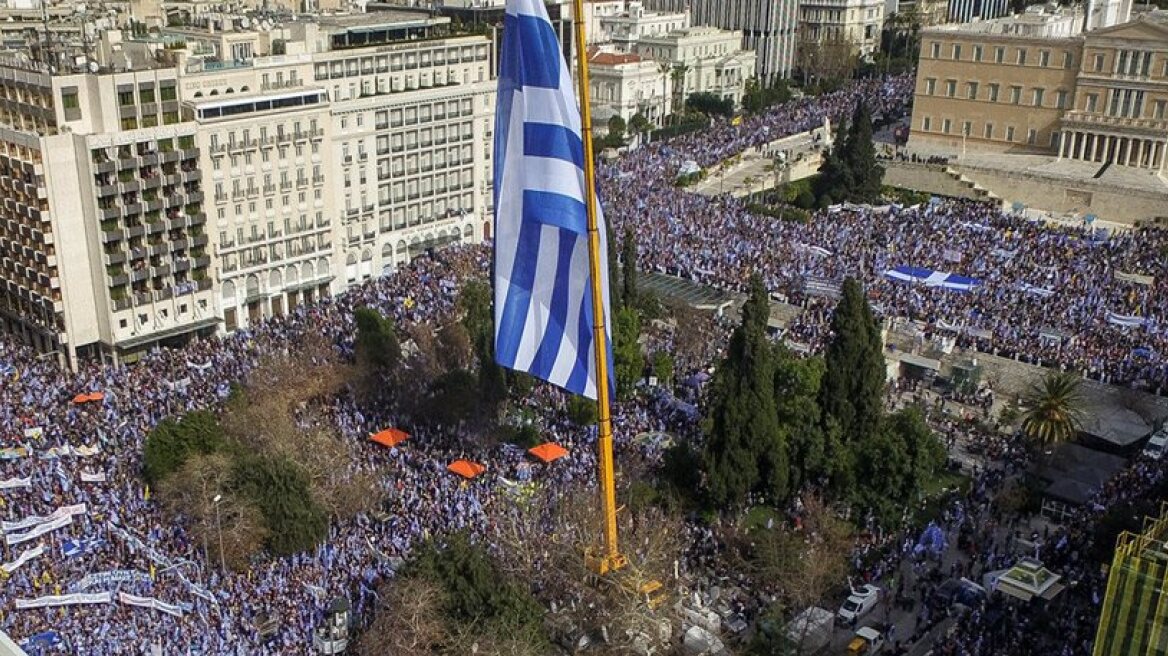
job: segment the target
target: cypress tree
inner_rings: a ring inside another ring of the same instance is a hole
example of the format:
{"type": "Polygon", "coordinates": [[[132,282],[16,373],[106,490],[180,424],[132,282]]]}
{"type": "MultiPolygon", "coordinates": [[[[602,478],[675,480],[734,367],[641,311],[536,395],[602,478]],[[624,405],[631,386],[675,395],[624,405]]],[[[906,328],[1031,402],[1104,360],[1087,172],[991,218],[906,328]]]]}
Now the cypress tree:
{"type": "Polygon", "coordinates": [[[873,128],[870,114],[865,104],[861,102],[856,107],[849,128],[845,153],[846,167],[849,171],[852,179],[852,184],[847,187],[849,201],[860,203],[877,203],[881,194],[884,171],[876,162],[876,155],[872,137],[873,128]]]}
{"type": "Polygon", "coordinates": [[[819,174],[814,183],[814,190],[819,207],[824,207],[838,201],[846,200],[853,184],[853,175],[849,165],[849,134],[845,129],[845,122],[841,120],[836,127],[836,132],[833,144],[824,159],[819,169],[819,174]]]}
{"type": "Polygon", "coordinates": [[[831,324],[833,336],[825,352],[826,368],[819,391],[819,398],[824,430],[839,437],[828,442],[830,449],[838,452],[828,454],[829,461],[840,463],[850,462],[857,446],[879,430],[883,407],[882,398],[885,380],[885,370],[880,333],[868,302],[859,283],[849,276],[844,282],[841,298],[834,311],[831,324]]]}

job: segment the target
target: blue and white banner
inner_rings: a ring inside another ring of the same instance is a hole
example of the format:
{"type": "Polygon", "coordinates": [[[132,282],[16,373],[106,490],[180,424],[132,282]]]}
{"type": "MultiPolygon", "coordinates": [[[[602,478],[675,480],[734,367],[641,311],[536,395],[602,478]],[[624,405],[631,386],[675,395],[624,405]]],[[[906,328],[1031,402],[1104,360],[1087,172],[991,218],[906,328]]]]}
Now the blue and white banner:
{"type": "Polygon", "coordinates": [[[1045,298],[1048,298],[1056,293],[1055,290],[1025,283],[1019,283],[1019,289],[1024,292],[1045,298]]]}
{"type": "Polygon", "coordinates": [[[59,647],[63,642],[63,640],[57,631],[45,631],[30,636],[24,639],[19,642],[19,647],[31,656],[38,656],[48,651],[57,651],[55,648],[59,647]]]}
{"type": "Polygon", "coordinates": [[[957,291],[968,292],[982,284],[980,280],[973,278],[945,272],[937,271],[925,268],[901,265],[884,272],[887,278],[903,282],[920,283],[928,287],[937,287],[957,291]]]}
{"type": "Polygon", "coordinates": [[[30,599],[15,599],[14,604],[18,610],[74,605],[111,603],[112,597],[110,592],[102,592],[101,593],[83,594],[51,595],[30,599]]]}
{"type": "Polygon", "coordinates": [[[151,597],[141,597],[122,592],[118,592],[118,601],[121,603],[138,607],[153,609],[177,617],[182,617],[183,613],[182,609],[178,605],[166,603],[151,597]]]}
{"type": "MultiPolygon", "coordinates": [[[[494,256],[495,336],[496,358],[501,365],[530,374],[588,398],[597,398],[593,329],[592,284],[600,284],[607,340],[611,342],[611,320],[605,227],[598,200],[596,206],[600,246],[600,281],[591,280],[585,190],[585,158],[579,106],[573,90],[573,82],[542,0],[507,0],[500,60],[495,133],[495,243],[494,256]]],[[[608,348],[610,373],[612,358],[608,348]]]]}
{"type": "Polygon", "coordinates": [[[24,550],[13,562],[0,565],[0,570],[9,575],[17,569],[31,560],[41,556],[45,553],[45,548],[43,544],[32,548],[24,550]]]}
{"type": "Polygon", "coordinates": [[[63,556],[68,558],[80,556],[100,546],[105,541],[100,538],[82,538],[78,539],[68,539],[62,542],[61,548],[63,556]]]}
{"type": "Polygon", "coordinates": [[[6,521],[0,522],[0,528],[5,533],[17,531],[37,525],[53,521],[65,517],[87,513],[87,507],[85,503],[59,507],[47,516],[31,516],[18,521],[10,522],[6,521]]]}
{"type": "Polygon", "coordinates": [[[1148,322],[1145,318],[1133,315],[1123,315],[1109,311],[1105,314],[1107,322],[1116,325],[1127,328],[1142,327],[1148,322]]]}
{"type": "Polygon", "coordinates": [[[106,482],[107,478],[105,472],[91,472],[83,470],[80,474],[80,481],[87,483],[93,483],[106,482]]]}
{"type": "Polygon", "coordinates": [[[24,533],[9,533],[5,535],[5,542],[10,546],[14,546],[37,538],[50,532],[64,527],[72,523],[73,519],[72,515],[66,515],[38,525],[24,533]]]}
{"type": "Polygon", "coordinates": [[[23,488],[27,488],[31,486],[31,477],[19,478],[14,477],[0,481],[0,490],[7,490],[23,488]]]}

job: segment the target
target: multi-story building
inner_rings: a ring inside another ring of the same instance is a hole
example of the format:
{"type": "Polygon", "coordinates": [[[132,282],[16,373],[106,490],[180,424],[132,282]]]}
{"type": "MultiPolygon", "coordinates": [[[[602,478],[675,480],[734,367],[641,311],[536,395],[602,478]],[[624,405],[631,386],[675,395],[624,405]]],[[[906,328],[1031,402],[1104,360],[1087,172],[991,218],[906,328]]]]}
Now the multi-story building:
{"type": "Polygon", "coordinates": [[[882,0],[802,0],[799,4],[799,21],[800,47],[806,47],[811,44],[830,43],[850,43],[852,53],[863,58],[868,58],[880,49],[885,5],[882,0]]]}
{"type": "Polygon", "coordinates": [[[886,22],[893,23],[894,27],[905,29],[936,26],[949,22],[949,16],[950,0],[886,0],[884,12],[886,22]]]}
{"type": "Polygon", "coordinates": [[[1008,0],[950,0],[948,4],[948,18],[951,23],[966,23],[976,20],[988,20],[1005,17],[1010,13],[1010,4],[1008,0]]]}
{"type": "Polygon", "coordinates": [[[635,115],[640,114],[655,125],[664,125],[664,118],[672,114],[672,98],[673,68],[669,62],[659,62],[631,53],[617,53],[592,50],[589,58],[592,111],[594,127],[602,127],[614,116],[620,116],[627,124],[635,115]]]}
{"type": "Polygon", "coordinates": [[[1146,13],[1134,21],[1081,33],[1085,14],[1074,12],[1047,14],[1036,10],[1022,16],[964,26],[948,26],[923,32],[909,147],[936,152],[958,153],[968,150],[1047,153],[1068,159],[1128,165],[1163,170],[1165,141],[1168,134],[1168,16],[1159,12],[1146,13]]]}
{"type": "MultiPolygon", "coordinates": [[[[623,12],[602,17],[597,21],[599,28],[598,32],[603,41],[611,41],[616,47],[629,51],[638,40],[646,37],[659,36],[690,27],[690,18],[688,12],[660,12],[646,11],[641,2],[629,2],[623,12]]],[[[589,37],[589,43],[600,42],[589,37]]]]}
{"type": "Polygon", "coordinates": [[[724,99],[730,99],[736,104],[740,103],[748,80],[755,77],[756,58],[754,52],[741,49],[741,37],[738,33],[711,27],[693,27],[661,35],[641,38],[634,46],[635,53],[642,57],[672,64],[675,76],[673,94],[682,98],[695,93],[709,93],[724,99]]]}
{"type": "Polygon", "coordinates": [[[743,48],[756,54],[755,69],[759,78],[767,83],[789,77],[796,65],[799,16],[797,0],[645,0],[646,6],[659,11],[684,11],[689,4],[692,25],[708,25],[741,32],[743,37],[743,48]]]}
{"type": "Polygon", "coordinates": [[[1168,623],[1168,522],[1168,506],[1162,506],[1159,518],[1145,520],[1145,528],[1139,535],[1124,531],[1118,538],[1112,564],[1108,572],[1108,581],[1093,649],[1093,656],[1155,656],[1168,652],[1168,634],[1164,631],[1168,623]]]}
{"type": "Polygon", "coordinates": [[[43,64],[6,58],[0,64],[0,91],[7,101],[0,111],[0,180],[8,200],[0,210],[4,292],[0,304],[4,327],[44,352],[54,352],[63,360],[124,358],[153,345],[213,332],[217,325],[195,125],[179,106],[174,68],[157,68],[134,71],[54,74],[43,64]]]}

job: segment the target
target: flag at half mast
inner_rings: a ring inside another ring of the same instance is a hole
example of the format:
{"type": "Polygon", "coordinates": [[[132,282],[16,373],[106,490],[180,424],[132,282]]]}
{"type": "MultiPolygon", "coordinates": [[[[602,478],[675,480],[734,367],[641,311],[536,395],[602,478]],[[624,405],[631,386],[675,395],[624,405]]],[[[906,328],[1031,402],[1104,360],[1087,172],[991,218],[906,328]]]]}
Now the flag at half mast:
{"type": "MultiPolygon", "coordinates": [[[[597,398],[592,299],[584,172],[585,160],[579,107],[570,74],[542,0],[507,0],[498,85],[494,155],[495,232],[494,236],[495,356],[502,366],[529,373],[575,393],[597,398]]],[[[607,277],[607,242],[599,203],[595,204],[600,236],[600,272],[607,341],[611,342],[609,287],[607,277]]],[[[608,348],[608,371],[612,372],[612,348],[608,348]]]]}

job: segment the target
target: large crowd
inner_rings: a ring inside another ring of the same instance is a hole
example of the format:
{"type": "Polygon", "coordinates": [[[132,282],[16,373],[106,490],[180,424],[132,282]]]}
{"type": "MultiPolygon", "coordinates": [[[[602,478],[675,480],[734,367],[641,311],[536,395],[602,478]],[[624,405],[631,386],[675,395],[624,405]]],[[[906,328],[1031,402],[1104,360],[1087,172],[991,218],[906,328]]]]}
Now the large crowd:
{"type": "MultiPolygon", "coordinates": [[[[550,491],[595,481],[594,436],[564,420],[562,395],[542,384],[519,403],[540,418],[543,435],[569,448],[572,456],[547,466],[532,466],[520,451],[505,447],[468,453],[467,441],[448,431],[410,425],[387,410],[370,410],[343,394],[323,409],[351,452],[351,471],[390,472],[381,479],[384,514],[332,522],[328,538],[314,553],[265,560],[242,572],[220,571],[214,554],[163,513],[140,477],[142,444],[155,423],[195,409],[217,408],[266,354],[289,351],[308,334],[321,334],[345,356],[353,352],[354,308],[370,305],[403,326],[447,318],[465,272],[486,273],[490,254],[482,247],[455,247],[416,259],[392,274],[221,338],[194,341],[181,349],[156,349],[132,366],[84,364],[73,373],[15,343],[0,340],[0,513],[19,528],[5,527],[4,583],[0,586],[0,627],[17,639],[53,635],[61,652],[105,656],[117,654],[305,654],[329,600],[344,595],[360,617],[370,609],[377,585],[421,539],[465,528],[491,543],[492,533],[515,509],[507,500],[508,482],[534,480],[550,491]],[[445,471],[449,460],[466,456],[487,464],[487,474],[469,483],[445,471]],[[405,445],[390,450],[368,441],[370,433],[396,425],[413,433],[405,445]],[[87,602],[77,595],[114,590],[131,596],[87,602]],[[277,621],[273,637],[262,643],[255,626],[270,618],[277,621]],[[36,607],[45,597],[66,598],[68,606],[36,607]],[[15,536],[47,526],[46,532],[14,543],[15,536]],[[76,402],[85,393],[100,393],[101,399],[76,402]]],[[[1140,380],[1160,386],[1168,373],[1161,357],[1137,357],[1137,352],[1161,353],[1167,339],[1160,330],[1163,238],[1143,231],[1100,238],[1083,230],[1051,229],[980,204],[952,202],[915,208],[839,208],[804,226],[751,215],[739,201],[682,193],[669,180],[686,159],[708,166],[736,153],[847,115],[862,100],[879,116],[898,117],[911,93],[912,79],[904,77],[859,82],[839,92],[790,102],[735,125],[720,121],[706,131],[645,147],[602,169],[602,197],[616,232],[633,227],[643,268],[674,273],[732,290],[742,289],[749,273],[760,272],[774,294],[806,307],[787,337],[815,347],[825,339],[828,301],[805,294],[805,277],[837,281],[848,275],[863,277],[882,314],[922,319],[930,330],[953,329],[966,344],[1126,382],[1140,380]],[[902,263],[961,271],[984,281],[973,293],[960,293],[887,281],[881,271],[902,263]],[[1156,276],[1152,286],[1119,281],[1116,271],[1156,276]],[[1111,325],[1100,313],[1146,319],[1137,327],[1111,325]],[[1023,283],[1054,292],[1040,298],[1023,283]]],[[[632,441],[632,436],[663,431],[689,436],[697,430],[694,416],[667,402],[639,400],[615,407],[619,451],[659,457],[658,443],[632,441]]],[[[680,362],[678,379],[685,380],[711,362],[680,362]]],[[[686,532],[701,544],[706,529],[690,526],[686,532]]],[[[682,564],[683,572],[700,568],[700,559],[682,564]]],[[[652,336],[668,349],[671,336],[652,336]]]]}

